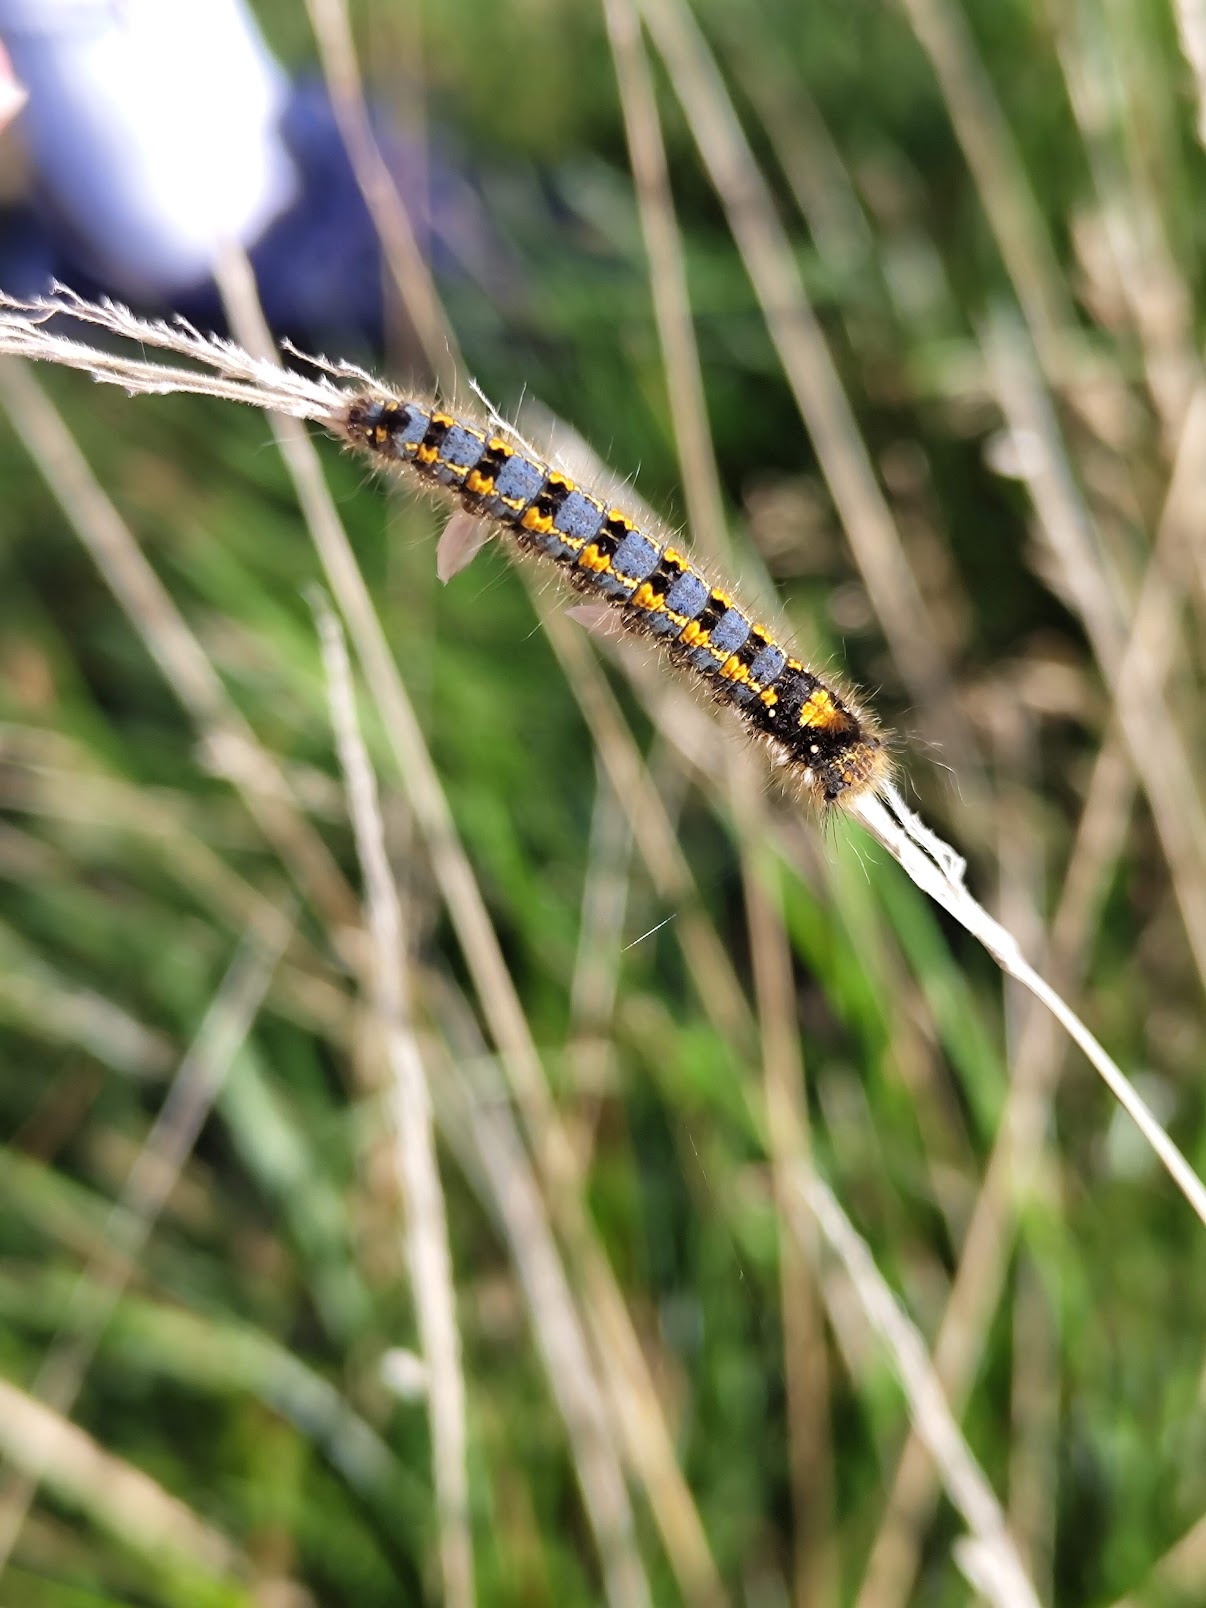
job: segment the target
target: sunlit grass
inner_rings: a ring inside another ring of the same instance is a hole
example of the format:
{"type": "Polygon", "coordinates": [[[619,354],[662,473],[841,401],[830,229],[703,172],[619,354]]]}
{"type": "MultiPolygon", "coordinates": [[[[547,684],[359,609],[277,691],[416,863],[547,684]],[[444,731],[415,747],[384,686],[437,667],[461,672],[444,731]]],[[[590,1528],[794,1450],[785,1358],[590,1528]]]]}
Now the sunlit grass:
{"type": "MultiPolygon", "coordinates": [[[[323,445],[322,467],[434,767],[400,743],[386,667],[368,667],[358,709],[401,903],[412,1028],[437,1120],[467,1407],[470,1520],[478,1601],[855,1602],[966,1602],[957,1516],[907,1439],[913,1419],[844,1270],[820,1252],[791,1188],[816,1166],[921,1332],[1042,1602],[1199,1601],[1206,1593],[1202,1228],[1079,1054],[852,824],[820,823],[769,782],[756,754],[649,656],[538,624],[563,599],[491,546],[446,589],[433,583],[438,514],[323,445]],[[445,800],[466,860],[432,836],[445,800]]],[[[38,373],[194,643],[196,683],[107,588],[14,434],[1,430],[0,802],[2,1199],[0,1456],[40,1475],[0,1593],[15,1603],[408,1602],[440,1597],[440,1527],[362,890],[310,595],[323,570],[261,415],[193,398],[133,399],[50,370],[38,373]],[[114,1217],[181,1063],[241,970],[261,963],[265,992],[144,1248],[114,1217]],[[96,1344],[53,1461],[25,1402],[44,1364],[96,1344]],[[246,726],[261,758],[228,744],[246,726]]],[[[818,659],[872,689],[911,799],[969,861],[968,880],[1128,1071],[1200,1174],[1206,1166],[1202,995],[1201,660],[1181,614],[1202,607],[1197,251],[1202,173],[1191,78],[1165,11],[981,8],[961,40],[945,5],[700,8],[787,236],[788,257],[849,400],[854,435],[917,605],[874,563],[809,412],[812,371],[791,370],[792,306],[756,297],[694,146],[700,119],[683,66],[653,65],[733,572],[818,659]],[[1007,129],[973,107],[987,151],[960,150],[960,95],[981,95],[983,69],[1007,129]],[[1036,445],[1044,385],[1057,432],[1036,445]]],[[[603,13],[529,5],[423,19],[431,139],[474,165],[491,221],[511,237],[505,290],[442,285],[467,370],[507,412],[529,386],[670,520],[706,520],[684,469],[683,370],[664,364],[603,13]]],[[[389,86],[415,29],[388,8],[359,8],[363,61],[389,86]]],[[[263,6],[282,49],[307,52],[300,6],[263,6]]],[[[404,380],[424,367],[411,349],[374,364],[404,380]]],[[[661,50],[675,9],[648,5],[661,50]]]]}

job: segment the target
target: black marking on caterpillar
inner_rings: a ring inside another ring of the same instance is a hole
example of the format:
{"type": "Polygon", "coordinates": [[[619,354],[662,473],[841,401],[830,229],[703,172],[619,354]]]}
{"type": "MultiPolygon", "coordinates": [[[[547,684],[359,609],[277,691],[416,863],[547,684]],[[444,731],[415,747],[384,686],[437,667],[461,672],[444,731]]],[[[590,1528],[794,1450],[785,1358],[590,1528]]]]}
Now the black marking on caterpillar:
{"type": "Polygon", "coordinates": [[[515,440],[419,401],[368,395],[353,397],[333,431],[352,446],[454,494],[467,513],[498,524],[515,536],[523,550],[554,562],[571,585],[613,606],[623,626],[663,642],[673,660],[702,678],[718,699],[731,705],[818,801],[840,806],[877,789],[889,779],[890,764],[883,736],[851,698],[793,657],[769,628],[756,622],[727,592],[708,583],[688,555],[661,537],[642,530],[622,512],[543,461],[515,440]]]}

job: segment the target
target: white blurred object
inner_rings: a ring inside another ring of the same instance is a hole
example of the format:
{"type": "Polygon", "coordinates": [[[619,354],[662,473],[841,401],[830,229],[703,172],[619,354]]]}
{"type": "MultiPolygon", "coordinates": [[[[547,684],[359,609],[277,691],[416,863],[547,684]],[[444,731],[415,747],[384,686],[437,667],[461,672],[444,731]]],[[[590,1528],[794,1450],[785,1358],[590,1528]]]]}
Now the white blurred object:
{"type": "Polygon", "coordinates": [[[15,75],[11,62],[2,45],[0,45],[0,132],[23,107],[27,99],[27,94],[15,75]]]}
{"type": "Polygon", "coordinates": [[[416,1401],[426,1396],[429,1385],[428,1371],[425,1362],[415,1353],[403,1348],[392,1348],[382,1355],[379,1366],[380,1376],[384,1384],[402,1401],[416,1401]]]}
{"type": "Polygon", "coordinates": [[[18,124],[40,178],[44,199],[71,230],[78,249],[98,275],[130,295],[162,296],[206,278],[218,248],[227,241],[250,245],[296,197],[296,172],[276,129],[289,84],[242,0],[0,0],[0,36],[29,99],[18,124]]]}

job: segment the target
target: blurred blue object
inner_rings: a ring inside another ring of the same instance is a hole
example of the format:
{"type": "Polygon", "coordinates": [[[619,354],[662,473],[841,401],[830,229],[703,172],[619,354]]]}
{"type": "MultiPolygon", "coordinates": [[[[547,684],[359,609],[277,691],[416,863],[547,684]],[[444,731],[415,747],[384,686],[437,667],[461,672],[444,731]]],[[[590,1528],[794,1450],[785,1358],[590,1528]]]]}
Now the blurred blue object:
{"type": "MultiPolygon", "coordinates": [[[[357,183],[324,85],[314,80],[290,85],[241,0],[131,0],[122,9],[92,0],[0,0],[0,35],[31,98],[16,127],[24,132],[34,179],[29,200],[0,211],[0,286],[16,296],[41,293],[56,278],[89,295],[109,295],[146,311],[176,311],[211,329],[224,325],[220,300],[207,267],[218,241],[233,234],[252,259],[267,317],[275,332],[310,342],[349,335],[380,348],[385,334],[385,270],[376,229],[357,183]]],[[[489,286],[496,299],[517,281],[509,255],[474,185],[437,152],[408,143],[375,108],[371,113],[374,134],[426,257],[443,280],[466,276],[489,286]]]]}

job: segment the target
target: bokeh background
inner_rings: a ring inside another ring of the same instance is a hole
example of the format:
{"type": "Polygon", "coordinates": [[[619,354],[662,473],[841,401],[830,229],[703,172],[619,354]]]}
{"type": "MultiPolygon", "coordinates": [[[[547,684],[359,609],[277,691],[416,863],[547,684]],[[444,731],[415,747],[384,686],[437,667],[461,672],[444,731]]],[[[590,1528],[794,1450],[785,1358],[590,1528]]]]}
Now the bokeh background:
{"type": "MultiPolygon", "coordinates": [[[[966,1439],[994,1486],[1041,1602],[1073,1605],[1206,1602],[1206,1256],[1202,1228],[1089,1067],[849,821],[818,818],[770,779],[761,755],[648,653],[567,622],[559,589],[493,544],[446,588],[433,573],[443,511],[320,441],[323,468],[415,713],[432,772],[364,682],[359,703],[403,914],[406,1009],[435,1109],[467,1406],[470,1536],[481,1603],[960,1604],[974,1599],[961,1523],[911,1439],[909,1411],[843,1270],[822,1257],[792,1195],[793,1168],[817,1167],[938,1357],[966,1439]],[[465,859],[431,826],[435,777],[465,859]],[[465,908],[489,918],[467,946],[465,908]]],[[[568,0],[395,5],[352,6],[357,55],[404,194],[429,202],[435,282],[458,347],[456,399],[473,404],[468,378],[542,442],[561,420],[822,663],[869,691],[915,805],[969,859],[969,881],[1115,1054],[1200,1172],[1206,1165],[1206,857],[1201,626],[1206,601],[1202,95],[1172,1],[648,0],[642,55],[617,5],[568,0]],[[632,178],[659,148],[641,117],[650,73],[677,224],[632,178]],[[681,252],[697,354],[663,341],[681,252]]],[[[188,397],[127,398],[73,373],[6,371],[0,391],[0,1351],[4,1602],[31,1608],[118,1604],[387,1605],[441,1601],[440,1530],[390,1080],[373,994],[363,891],[311,598],[323,572],[268,422],[254,411],[188,397]],[[57,1372],[78,1381],[69,1413],[48,1410],[57,1372]],[[162,1153],[196,1125],[174,1171],[162,1153]]],[[[378,329],[358,284],[294,334],[426,388],[433,360],[386,264],[378,329]]],[[[292,76],[318,81],[321,56],[302,0],[255,0],[265,35],[292,76]]],[[[2,168],[10,201],[30,180],[10,133],[2,168]]]]}

